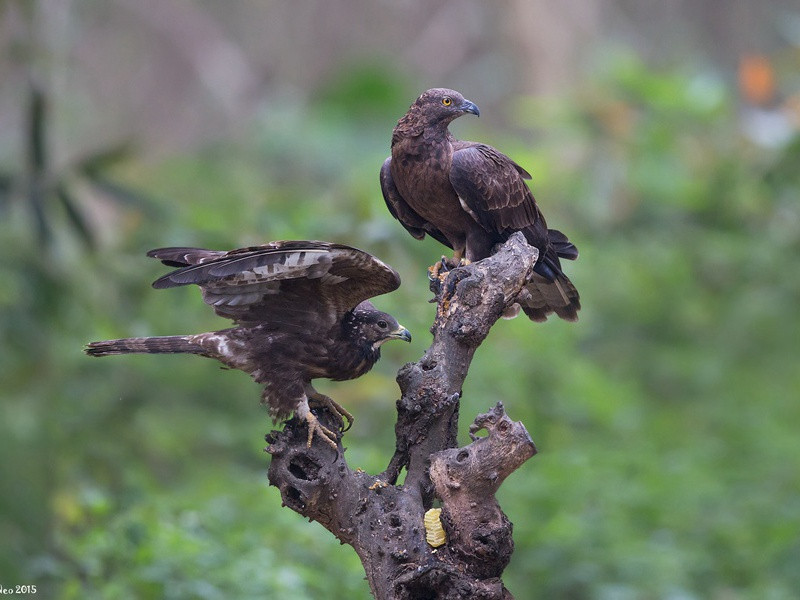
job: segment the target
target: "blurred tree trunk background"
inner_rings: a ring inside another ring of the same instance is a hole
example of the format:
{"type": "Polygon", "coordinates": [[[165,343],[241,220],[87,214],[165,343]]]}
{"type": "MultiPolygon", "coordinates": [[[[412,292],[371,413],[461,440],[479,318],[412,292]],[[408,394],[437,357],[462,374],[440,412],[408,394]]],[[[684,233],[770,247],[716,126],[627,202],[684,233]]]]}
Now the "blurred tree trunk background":
{"type": "MultiPolygon", "coordinates": [[[[98,1],[41,0],[34,2],[2,0],[3,51],[0,66],[4,84],[0,90],[0,121],[5,132],[20,135],[19,93],[31,64],[59,100],[55,110],[67,117],[59,122],[64,134],[58,137],[60,156],[75,150],[73,133],[80,132],[81,147],[135,136],[149,151],[174,151],[242,130],[256,109],[276,95],[295,94],[305,102],[351,68],[366,63],[413,78],[419,90],[445,82],[457,88],[479,79],[484,103],[505,101],[523,94],[553,94],[573,88],[597,65],[597,43],[608,39],[632,49],[648,62],[665,65],[683,61],[710,61],[725,69],[734,70],[741,54],[772,52],[783,43],[776,30],[796,6],[791,0],[768,0],[756,5],[746,0],[660,3],[619,0],[566,1],[557,5],[539,0],[507,0],[496,7],[474,0],[402,0],[394,3],[365,0],[309,0],[301,5],[286,1],[221,3],[172,0],[98,1]]],[[[490,112],[486,115],[497,124],[503,117],[490,112]]]]}

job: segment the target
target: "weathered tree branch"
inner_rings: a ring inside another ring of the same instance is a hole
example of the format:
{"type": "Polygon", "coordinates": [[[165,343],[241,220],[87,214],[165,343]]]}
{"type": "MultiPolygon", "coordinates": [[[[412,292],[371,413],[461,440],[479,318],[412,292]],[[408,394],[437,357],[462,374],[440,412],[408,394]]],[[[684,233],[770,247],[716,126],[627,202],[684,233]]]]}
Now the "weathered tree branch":
{"type": "MultiPolygon", "coordinates": [[[[490,258],[456,269],[430,284],[438,302],[432,344],[419,362],[406,364],[396,378],[403,396],[397,401],[396,450],[386,470],[377,477],[348,467],[340,439],[337,453],[325,443],[306,448],[307,431],[295,418],[288,422],[283,431],[267,434],[268,451],[272,456],[268,480],[279,488],[284,504],[309,519],[319,521],[343,543],[352,545],[363,562],[372,593],[377,599],[450,598],[511,599],[499,578],[513,553],[512,527],[493,496],[504,479],[537,451],[523,424],[510,421],[499,403],[488,413],[478,416],[469,431],[474,442],[460,449],[456,448],[458,410],[462,385],[475,352],[505,308],[511,305],[530,276],[539,252],[526,243],[522,234],[515,234],[490,258]],[[442,520],[446,536],[445,545],[435,549],[427,543],[423,517],[438,497],[442,504],[442,520]],[[403,485],[395,485],[403,467],[407,472],[403,485]],[[488,436],[476,439],[474,432],[486,428],[488,436]]],[[[323,408],[315,412],[325,426],[335,428],[334,418],[323,408]]]]}
{"type": "Polygon", "coordinates": [[[454,555],[458,561],[468,566],[468,572],[477,578],[486,579],[500,576],[510,559],[513,548],[510,524],[493,496],[505,478],[536,453],[536,448],[522,422],[513,422],[505,413],[502,403],[498,403],[489,413],[478,415],[469,430],[473,442],[465,447],[442,450],[432,456],[430,471],[436,494],[442,501],[443,509],[442,513],[450,541],[445,551],[454,555]],[[487,429],[487,437],[479,438],[473,434],[481,429],[487,429]]]}

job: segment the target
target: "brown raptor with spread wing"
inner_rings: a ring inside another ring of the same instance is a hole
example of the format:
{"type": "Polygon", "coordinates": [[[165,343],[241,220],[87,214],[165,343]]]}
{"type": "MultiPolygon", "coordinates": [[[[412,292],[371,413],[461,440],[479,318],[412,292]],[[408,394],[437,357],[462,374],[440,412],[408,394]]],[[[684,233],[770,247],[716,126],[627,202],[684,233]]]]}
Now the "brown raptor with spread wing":
{"type": "Polygon", "coordinates": [[[265,387],[262,397],[274,418],[286,418],[294,412],[309,425],[308,445],[316,431],[335,448],[336,434],[321,425],[309,408],[309,400],[325,403],[342,417],[352,418],[347,411],[313,388],[310,380],[318,378],[344,380],[356,378],[369,371],[380,357],[380,346],[389,339],[411,340],[411,335],[390,315],[378,310],[366,299],[398,289],[400,278],[393,269],[370,254],[348,246],[318,241],[279,241],[226,252],[192,248],[164,248],[151,251],[148,255],[178,269],[161,277],[152,285],[158,289],[194,284],[201,288],[204,300],[219,315],[234,320],[238,326],[218,331],[191,335],[136,338],[91,342],[85,350],[93,356],[134,353],[188,353],[216,359],[229,367],[247,372],[265,387]]]}

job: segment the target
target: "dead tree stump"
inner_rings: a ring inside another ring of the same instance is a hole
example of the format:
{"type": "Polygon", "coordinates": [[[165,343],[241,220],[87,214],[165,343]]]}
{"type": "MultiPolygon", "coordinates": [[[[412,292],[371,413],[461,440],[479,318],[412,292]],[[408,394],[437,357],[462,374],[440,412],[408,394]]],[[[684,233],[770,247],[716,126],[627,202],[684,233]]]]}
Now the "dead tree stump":
{"type": "MultiPolygon", "coordinates": [[[[315,443],[306,448],[307,432],[295,417],[280,431],[266,435],[272,457],[268,475],[270,483],[279,488],[284,504],[303,516],[318,521],[343,543],[352,545],[362,560],[373,596],[378,600],[425,599],[512,599],[500,578],[513,553],[512,527],[493,496],[504,479],[537,451],[523,424],[509,420],[500,402],[486,414],[478,415],[469,430],[473,443],[457,449],[458,411],[462,385],[475,352],[505,308],[512,304],[531,274],[539,253],[517,232],[490,258],[456,269],[430,284],[438,302],[432,344],[419,362],[404,365],[396,377],[403,397],[397,401],[396,450],[385,471],[376,476],[348,467],[340,440],[337,453],[327,444],[315,443]],[[435,549],[427,542],[423,515],[439,500],[446,542],[435,549]],[[407,471],[403,485],[395,485],[402,469],[407,471]],[[488,432],[484,438],[473,435],[484,428],[488,432]]],[[[314,410],[324,425],[333,429],[337,423],[325,409],[314,410]]]]}

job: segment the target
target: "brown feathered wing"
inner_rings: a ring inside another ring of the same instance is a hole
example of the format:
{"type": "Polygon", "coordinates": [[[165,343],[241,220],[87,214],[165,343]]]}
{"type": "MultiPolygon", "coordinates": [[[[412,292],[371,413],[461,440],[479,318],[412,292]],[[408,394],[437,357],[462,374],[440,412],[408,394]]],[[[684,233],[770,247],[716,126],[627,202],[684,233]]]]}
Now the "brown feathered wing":
{"type": "Polygon", "coordinates": [[[532,280],[519,300],[521,307],[532,320],[543,321],[551,311],[567,320],[576,320],[580,304],[577,290],[561,269],[559,258],[576,259],[578,254],[577,249],[557,230],[548,230],[546,222],[524,180],[531,178],[527,171],[493,147],[478,143],[455,141],[449,179],[465,210],[488,231],[504,237],[514,231],[522,231],[529,243],[537,247],[541,254],[532,280]]]}
{"type": "Polygon", "coordinates": [[[277,328],[317,329],[321,334],[340,322],[344,315],[366,299],[398,289],[400,282],[399,275],[390,267],[370,254],[345,245],[316,241],[279,241],[260,246],[240,249],[229,252],[190,248],[163,248],[150,251],[147,255],[161,260],[164,264],[181,268],[155,280],[153,287],[164,288],[195,284],[201,287],[204,301],[213,307],[216,313],[243,325],[272,324],[277,328]]]}

